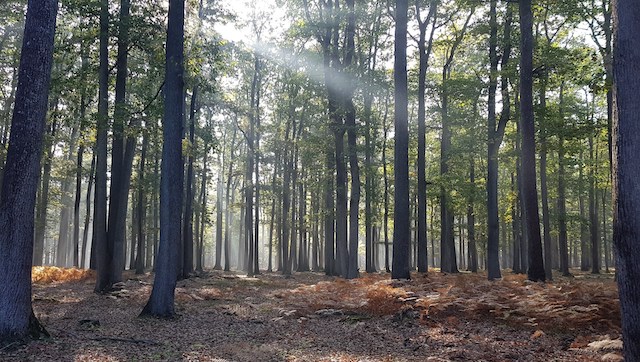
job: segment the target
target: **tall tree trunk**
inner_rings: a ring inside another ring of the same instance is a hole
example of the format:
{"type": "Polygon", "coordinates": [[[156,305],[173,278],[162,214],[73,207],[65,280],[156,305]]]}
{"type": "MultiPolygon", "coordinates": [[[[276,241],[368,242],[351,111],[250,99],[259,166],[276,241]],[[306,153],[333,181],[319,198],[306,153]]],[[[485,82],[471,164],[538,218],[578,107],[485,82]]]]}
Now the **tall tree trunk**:
{"type": "Polygon", "coordinates": [[[543,231],[543,240],[545,268],[545,275],[547,280],[552,280],[552,260],[553,258],[551,242],[551,232],[548,197],[547,168],[548,145],[547,134],[548,123],[547,116],[546,94],[547,86],[547,77],[545,74],[540,82],[540,110],[539,114],[541,127],[540,134],[540,175],[543,231]]]}
{"type": "Polygon", "coordinates": [[[427,242],[427,192],[426,169],[426,142],[425,138],[426,132],[426,104],[425,100],[426,88],[426,80],[429,63],[429,58],[432,48],[433,41],[437,18],[436,14],[437,6],[437,1],[431,1],[428,14],[425,20],[421,20],[420,9],[421,5],[419,1],[416,4],[416,16],[419,23],[419,29],[420,33],[418,42],[419,56],[418,102],[418,161],[417,208],[417,264],[418,272],[426,273],[428,269],[427,242]],[[433,23],[428,41],[427,40],[427,28],[432,18],[433,23]]]}
{"type": "Polygon", "coordinates": [[[389,197],[390,190],[389,185],[389,181],[387,161],[387,139],[389,131],[389,127],[387,123],[389,107],[388,97],[385,97],[385,110],[383,120],[383,135],[382,158],[383,169],[384,189],[384,214],[383,218],[384,238],[384,248],[385,270],[388,274],[391,271],[390,266],[389,237],[389,210],[390,206],[389,197]]]}
{"type": "Polygon", "coordinates": [[[589,250],[589,239],[588,220],[585,213],[584,196],[584,185],[585,183],[583,173],[585,163],[584,160],[583,150],[581,148],[580,153],[580,161],[578,185],[579,201],[580,223],[580,251],[581,249],[580,259],[581,271],[587,271],[590,269],[589,250]]]}
{"type": "Polygon", "coordinates": [[[141,155],[139,163],[138,180],[139,185],[138,196],[137,217],[138,221],[137,236],[137,251],[135,263],[136,274],[143,274],[145,267],[145,252],[147,247],[146,242],[146,237],[145,233],[146,227],[146,205],[145,174],[145,168],[148,143],[148,137],[145,133],[143,137],[141,155]]]}
{"type": "Polygon", "coordinates": [[[177,257],[179,253],[179,242],[181,235],[181,220],[183,189],[182,136],[184,52],[184,0],[169,0],[166,53],[165,88],[165,100],[163,130],[162,175],[161,183],[160,236],[159,252],[156,261],[156,274],[150,298],[141,314],[167,318],[175,316],[174,302],[177,271],[177,257]]]}
{"type": "Polygon", "coordinates": [[[533,17],[531,6],[531,0],[520,0],[521,55],[520,74],[520,98],[522,149],[522,167],[523,209],[526,222],[526,229],[528,249],[528,278],[533,281],[542,281],[546,280],[542,251],[538,205],[538,196],[536,188],[535,151],[535,131],[533,105],[533,37],[532,33],[533,17]]]}
{"type": "Polygon", "coordinates": [[[408,150],[409,139],[408,130],[407,51],[407,44],[408,0],[396,0],[395,24],[394,67],[395,103],[394,122],[395,126],[394,165],[395,186],[394,199],[394,223],[392,279],[410,279],[410,224],[409,201],[409,183],[408,150]]]}
{"type": "MultiPolygon", "coordinates": [[[[55,144],[51,144],[57,130],[57,123],[55,117],[49,128],[49,139],[52,141],[45,141],[45,145],[46,153],[44,157],[44,165],[43,165],[41,186],[38,199],[35,220],[35,234],[34,247],[33,264],[39,267],[43,263],[46,223],[48,207],[51,172],[53,155],[56,147],[55,144]]],[[[55,103],[57,104],[57,99],[55,103]]]]}
{"type": "MultiPolygon", "coordinates": [[[[442,126],[440,156],[440,176],[445,178],[449,171],[449,162],[452,145],[452,132],[448,112],[449,95],[447,83],[450,77],[450,73],[453,60],[457,50],[462,41],[471,18],[475,10],[472,9],[466,20],[462,29],[455,39],[448,53],[442,72],[441,110],[442,126]]],[[[455,247],[454,224],[454,217],[453,206],[450,198],[450,190],[443,185],[440,191],[441,223],[441,271],[449,273],[458,273],[455,247]]]]}
{"type": "Polygon", "coordinates": [[[107,135],[108,131],[109,67],[108,53],[109,33],[109,5],[108,0],[100,0],[100,13],[99,56],[100,61],[99,70],[99,85],[96,148],[96,164],[94,210],[93,231],[92,254],[95,258],[96,267],[98,271],[94,291],[99,292],[104,292],[110,289],[111,285],[109,272],[111,263],[111,252],[108,244],[107,233],[107,135]]]}
{"type": "Polygon", "coordinates": [[[589,141],[590,166],[589,173],[589,210],[590,230],[591,244],[592,266],[592,274],[600,274],[600,238],[598,226],[597,188],[595,178],[597,167],[597,156],[594,158],[594,147],[593,136],[590,136],[589,141]]]}
{"type": "MultiPolygon", "coordinates": [[[[560,128],[558,136],[558,222],[560,257],[560,272],[565,276],[571,276],[569,269],[569,259],[568,246],[567,227],[565,174],[564,163],[565,165],[565,156],[564,131],[560,128]]],[[[561,124],[564,124],[564,81],[562,81],[560,86],[559,113],[561,124]]]]}
{"type": "Polygon", "coordinates": [[[497,1],[492,0],[490,6],[490,45],[489,54],[491,71],[490,75],[488,109],[488,140],[487,183],[487,204],[488,222],[487,259],[488,279],[493,280],[501,277],[499,259],[499,243],[498,192],[498,153],[510,115],[510,100],[508,86],[508,76],[505,71],[509,62],[511,50],[511,33],[512,9],[508,4],[504,27],[504,41],[501,68],[503,72],[501,76],[501,86],[503,109],[496,129],[496,100],[498,65],[497,42],[497,17],[496,13],[497,1]]]}
{"type": "Polygon", "coordinates": [[[16,94],[16,98],[11,123],[11,130],[0,200],[0,284],[0,345],[4,346],[28,337],[35,338],[49,335],[33,314],[31,298],[31,272],[34,238],[34,214],[45,128],[45,121],[51,73],[56,16],[58,5],[56,0],[30,0],[28,3],[16,94]]]}
{"type": "MultiPolygon", "coordinates": [[[[613,64],[614,74],[612,91],[615,96],[613,115],[613,216],[613,240],[616,259],[616,268],[621,310],[622,332],[625,361],[640,361],[640,286],[638,282],[640,278],[640,245],[638,241],[640,226],[637,221],[637,217],[640,213],[640,200],[638,192],[638,182],[640,167],[640,105],[637,100],[640,89],[640,75],[637,67],[640,61],[640,5],[636,0],[613,0],[613,11],[614,37],[616,42],[614,47],[613,64]]],[[[599,249],[594,248],[594,256],[599,249]]]]}
{"type": "Polygon", "coordinates": [[[183,221],[182,241],[183,250],[182,254],[183,258],[181,276],[188,279],[193,272],[194,263],[193,259],[194,249],[193,214],[193,206],[194,194],[193,190],[194,180],[194,174],[193,165],[195,157],[195,128],[198,97],[197,99],[198,87],[196,84],[193,90],[190,106],[189,127],[189,139],[191,147],[188,158],[187,167],[185,198],[185,205],[183,221]]]}

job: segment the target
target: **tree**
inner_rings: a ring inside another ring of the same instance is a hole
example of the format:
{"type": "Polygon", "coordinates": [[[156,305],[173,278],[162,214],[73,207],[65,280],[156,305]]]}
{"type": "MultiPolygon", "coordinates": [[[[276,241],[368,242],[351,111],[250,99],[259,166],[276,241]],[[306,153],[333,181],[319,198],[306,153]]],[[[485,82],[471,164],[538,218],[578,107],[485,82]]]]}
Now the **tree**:
{"type": "Polygon", "coordinates": [[[165,98],[163,128],[163,139],[160,202],[160,238],[158,254],[156,260],[156,274],[151,295],[141,314],[146,315],[167,318],[175,316],[174,303],[176,280],[178,273],[178,259],[180,246],[183,193],[182,132],[183,113],[184,111],[183,98],[184,81],[183,77],[184,61],[184,0],[169,0],[166,54],[165,87],[165,98]]]}
{"type": "Polygon", "coordinates": [[[529,266],[528,271],[528,278],[533,281],[545,281],[545,274],[542,253],[542,244],[540,230],[538,203],[538,196],[536,188],[535,143],[535,137],[533,103],[533,37],[532,30],[533,16],[531,6],[531,0],[520,0],[521,57],[520,72],[520,101],[522,149],[522,197],[523,209],[526,227],[529,266]]]}
{"type": "Polygon", "coordinates": [[[429,62],[429,58],[432,48],[434,35],[436,27],[437,13],[437,1],[431,1],[426,19],[421,19],[421,1],[416,1],[416,15],[419,26],[419,38],[418,42],[419,56],[418,106],[418,183],[417,187],[418,199],[417,215],[418,219],[417,239],[418,247],[417,263],[419,272],[428,272],[427,246],[427,192],[426,169],[426,144],[425,139],[426,127],[425,104],[426,80],[429,62]],[[428,40],[426,35],[428,26],[431,20],[433,23],[428,40]]]}
{"type": "Polygon", "coordinates": [[[109,22],[109,12],[108,0],[101,0],[100,5],[99,61],[99,83],[97,129],[96,146],[95,152],[96,160],[95,191],[92,254],[96,256],[96,265],[99,272],[96,278],[95,292],[102,292],[110,287],[109,264],[109,247],[107,241],[107,143],[108,121],[108,88],[109,66],[108,62],[109,22]]]}
{"type": "Polygon", "coordinates": [[[613,6],[614,27],[613,82],[614,105],[613,114],[613,185],[614,229],[613,240],[615,248],[621,311],[625,360],[631,361],[640,360],[640,286],[637,282],[640,278],[640,245],[637,240],[640,233],[640,225],[637,221],[637,216],[640,211],[640,196],[638,192],[638,181],[640,169],[640,105],[637,101],[637,95],[640,88],[640,73],[637,68],[640,63],[640,39],[636,36],[640,30],[640,4],[632,0],[615,0],[613,6]]]}
{"type": "Polygon", "coordinates": [[[490,72],[488,103],[488,149],[487,176],[487,210],[488,224],[487,259],[488,279],[493,280],[501,277],[499,260],[498,256],[499,250],[499,231],[498,204],[498,153],[510,115],[510,99],[508,87],[508,76],[505,69],[508,65],[511,51],[511,27],[512,13],[511,6],[508,4],[504,28],[504,42],[502,56],[501,69],[503,73],[501,77],[501,85],[503,108],[496,129],[496,102],[497,80],[499,57],[497,51],[497,26],[496,1],[492,0],[490,4],[490,31],[489,50],[490,72]]]}
{"type": "Polygon", "coordinates": [[[408,128],[408,109],[407,62],[406,58],[407,42],[408,0],[396,0],[395,19],[396,23],[394,53],[395,117],[394,175],[395,179],[394,207],[395,211],[394,216],[392,271],[391,278],[396,279],[410,279],[410,233],[409,189],[408,146],[409,141],[408,128]]]}
{"type": "Polygon", "coordinates": [[[40,168],[40,159],[43,147],[43,140],[53,57],[53,48],[58,4],[57,0],[30,0],[28,4],[13,115],[11,122],[11,130],[0,199],[0,287],[0,344],[22,339],[26,337],[37,338],[47,333],[33,313],[31,301],[31,272],[34,241],[34,212],[40,168]]]}

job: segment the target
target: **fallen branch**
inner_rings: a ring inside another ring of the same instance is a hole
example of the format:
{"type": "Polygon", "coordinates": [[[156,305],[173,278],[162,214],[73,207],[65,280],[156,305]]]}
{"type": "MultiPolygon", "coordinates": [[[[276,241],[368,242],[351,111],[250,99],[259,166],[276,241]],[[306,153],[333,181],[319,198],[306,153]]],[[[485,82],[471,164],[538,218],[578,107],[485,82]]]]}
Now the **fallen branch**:
{"type": "Polygon", "coordinates": [[[105,337],[87,337],[87,339],[97,341],[106,341],[121,342],[139,344],[161,345],[162,345],[162,343],[150,340],[133,339],[129,338],[106,337],[105,337]]]}

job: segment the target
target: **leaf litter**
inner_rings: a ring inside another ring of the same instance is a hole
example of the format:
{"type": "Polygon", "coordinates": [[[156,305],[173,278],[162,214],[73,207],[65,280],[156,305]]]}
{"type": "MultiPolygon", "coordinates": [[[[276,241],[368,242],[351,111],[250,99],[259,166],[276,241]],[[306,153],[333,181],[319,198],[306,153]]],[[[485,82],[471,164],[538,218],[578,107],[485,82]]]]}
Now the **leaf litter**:
{"type": "Polygon", "coordinates": [[[254,278],[227,272],[211,271],[178,282],[176,293],[177,318],[169,321],[137,317],[149,296],[153,275],[138,276],[126,271],[120,291],[105,295],[93,294],[94,273],[87,271],[46,267],[33,271],[34,310],[53,337],[47,340],[36,341],[10,352],[0,352],[0,360],[13,361],[548,361],[621,361],[619,306],[616,286],[611,278],[594,278],[584,275],[573,278],[561,278],[546,284],[528,282],[524,276],[506,274],[502,280],[489,282],[483,274],[446,275],[433,270],[426,275],[415,274],[411,280],[390,280],[388,274],[363,274],[360,279],[346,280],[315,273],[299,273],[288,279],[274,273],[265,273],[254,278]]]}

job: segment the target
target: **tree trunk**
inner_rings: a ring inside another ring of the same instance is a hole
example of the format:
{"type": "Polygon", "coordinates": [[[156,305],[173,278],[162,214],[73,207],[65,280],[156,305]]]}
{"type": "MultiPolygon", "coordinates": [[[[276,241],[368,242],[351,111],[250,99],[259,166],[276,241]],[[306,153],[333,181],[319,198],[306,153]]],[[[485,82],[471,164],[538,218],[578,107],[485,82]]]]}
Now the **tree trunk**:
{"type": "MultiPolygon", "coordinates": [[[[478,259],[476,242],[475,237],[475,217],[474,206],[475,198],[472,192],[469,202],[467,213],[467,222],[468,244],[468,259],[469,261],[468,270],[474,273],[478,273],[478,259]]],[[[472,156],[470,164],[470,183],[475,190],[475,162],[472,156]]],[[[460,250],[463,251],[462,247],[460,250]]]]}
{"type": "Polygon", "coordinates": [[[34,213],[40,168],[40,159],[42,154],[48,93],[50,83],[56,16],[58,5],[56,0],[30,0],[28,4],[14,109],[0,201],[0,275],[2,288],[0,288],[0,345],[4,346],[18,340],[30,337],[35,339],[48,335],[33,313],[31,298],[31,273],[34,239],[34,213]]]}
{"type": "Polygon", "coordinates": [[[545,268],[545,276],[547,280],[552,280],[552,260],[553,258],[551,242],[551,232],[548,197],[547,168],[548,144],[547,135],[548,121],[546,116],[547,112],[546,97],[547,78],[546,75],[540,81],[540,121],[541,126],[540,135],[540,174],[543,232],[543,240],[545,268]]]}
{"type": "Polygon", "coordinates": [[[387,140],[389,128],[387,123],[389,107],[388,97],[385,97],[385,110],[383,120],[383,128],[384,130],[383,135],[382,158],[384,186],[384,214],[383,218],[384,238],[384,248],[385,270],[388,274],[391,270],[390,265],[389,238],[389,203],[389,192],[390,194],[387,160],[387,140]]]}
{"type": "Polygon", "coordinates": [[[488,279],[491,280],[501,278],[499,259],[499,235],[498,198],[498,153],[510,114],[510,100],[508,86],[508,75],[504,73],[509,62],[511,50],[511,32],[512,10],[508,4],[504,28],[504,46],[501,67],[503,73],[501,77],[501,87],[503,108],[496,130],[496,99],[498,66],[497,41],[497,26],[496,11],[497,1],[492,0],[490,7],[490,45],[489,54],[491,71],[490,75],[488,107],[488,147],[487,176],[487,202],[488,224],[487,257],[488,279]]]}
{"type": "Polygon", "coordinates": [[[408,0],[396,0],[395,19],[396,26],[395,33],[394,53],[395,119],[394,172],[395,180],[394,207],[393,261],[391,278],[396,279],[410,279],[410,228],[408,146],[409,142],[408,127],[408,101],[407,68],[407,44],[408,0]]]}
{"type": "Polygon", "coordinates": [[[425,100],[426,88],[426,80],[429,63],[429,58],[432,48],[434,34],[436,27],[437,15],[436,17],[437,1],[432,1],[429,8],[429,12],[426,19],[423,21],[420,15],[420,3],[416,2],[416,16],[418,20],[420,33],[418,42],[419,56],[418,104],[418,174],[417,195],[418,199],[417,206],[417,264],[418,272],[426,273],[428,269],[427,242],[427,192],[426,169],[426,142],[425,138],[426,132],[426,104],[425,100]],[[433,22],[428,43],[426,36],[427,28],[432,18],[433,22]]]}
{"type": "Polygon", "coordinates": [[[589,210],[590,230],[591,244],[592,266],[592,274],[600,274],[600,242],[598,218],[597,195],[597,188],[595,178],[597,167],[597,156],[594,158],[594,152],[593,135],[589,139],[589,144],[590,162],[591,166],[589,170],[589,180],[590,184],[589,189],[589,210]]]}
{"type": "Polygon", "coordinates": [[[190,106],[189,127],[189,139],[191,147],[188,158],[187,167],[185,198],[185,205],[183,221],[183,229],[182,233],[183,241],[182,245],[183,249],[182,255],[183,257],[181,278],[189,278],[193,271],[194,236],[193,227],[193,206],[194,194],[193,190],[194,180],[194,173],[193,166],[195,155],[195,128],[198,97],[197,99],[198,87],[196,84],[193,90],[190,106]]]}
{"type": "Polygon", "coordinates": [[[148,143],[148,137],[145,133],[143,137],[141,155],[139,163],[138,184],[139,182],[137,214],[138,223],[137,234],[137,251],[135,263],[136,274],[144,274],[145,264],[145,252],[147,247],[146,242],[146,237],[145,233],[146,227],[146,201],[145,178],[145,168],[148,143]]]}
{"type": "MultiPolygon", "coordinates": [[[[568,246],[567,227],[565,174],[564,166],[565,160],[565,156],[564,131],[560,128],[558,136],[558,221],[559,237],[560,259],[560,272],[565,276],[571,276],[569,269],[569,259],[568,246]]],[[[564,81],[560,84],[559,115],[561,124],[564,124],[564,81]]]]}
{"type": "Polygon", "coordinates": [[[176,284],[177,268],[177,258],[179,254],[179,242],[181,235],[181,221],[183,189],[182,136],[183,94],[184,81],[183,77],[184,45],[184,0],[169,0],[166,53],[165,88],[165,98],[163,130],[162,174],[161,182],[160,239],[159,252],[156,261],[156,274],[151,295],[141,314],[165,318],[170,318],[175,315],[174,300],[174,293],[176,284]]]}
{"type": "MultiPolygon", "coordinates": [[[[613,239],[616,262],[617,279],[620,298],[624,355],[625,361],[640,361],[640,286],[638,282],[640,278],[640,245],[638,241],[640,226],[637,221],[637,217],[640,213],[640,197],[638,193],[638,184],[640,165],[640,105],[637,101],[638,93],[640,89],[640,75],[638,71],[640,60],[640,4],[632,0],[614,0],[613,7],[614,40],[616,40],[613,57],[614,63],[613,93],[615,97],[613,117],[613,239]]],[[[595,247],[594,255],[598,253],[595,247]]]]}
{"type": "MultiPolygon", "coordinates": [[[[84,224],[82,241],[82,245],[80,263],[80,268],[85,269],[86,265],[85,261],[87,256],[89,227],[91,211],[91,199],[92,189],[94,181],[96,161],[95,153],[93,154],[90,170],[88,177],[88,182],[86,198],[86,211],[84,220],[84,224]]],[[[93,249],[94,245],[91,245],[92,249],[93,249]]]]}
{"type": "Polygon", "coordinates": [[[99,70],[99,84],[97,130],[96,147],[95,151],[96,155],[95,193],[94,202],[93,238],[92,247],[92,256],[95,256],[95,265],[98,271],[94,291],[99,292],[107,291],[111,287],[109,273],[111,261],[111,254],[107,237],[107,135],[108,131],[109,67],[108,53],[109,33],[109,7],[108,0],[101,0],[100,11],[99,57],[100,61],[99,70]]]}
{"type": "Polygon", "coordinates": [[[520,98],[522,149],[522,167],[523,209],[526,222],[526,227],[528,250],[528,278],[533,281],[542,281],[546,279],[543,260],[538,205],[538,195],[536,189],[535,151],[535,131],[533,105],[533,37],[532,33],[533,17],[531,6],[531,0],[520,0],[521,55],[520,74],[520,98]]]}
{"type": "MultiPolygon", "coordinates": [[[[49,141],[45,141],[46,153],[44,157],[44,165],[43,165],[41,186],[38,199],[35,220],[35,234],[34,247],[33,264],[37,266],[43,265],[44,247],[49,196],[50,180],[51,176],[52,160],[56,148],[55,144],[48,145],[49,141]]],[[[53,140],[57,129],[57,123],[54,116],[54,120],[49,129],[49,139],[53,140]]]]}

